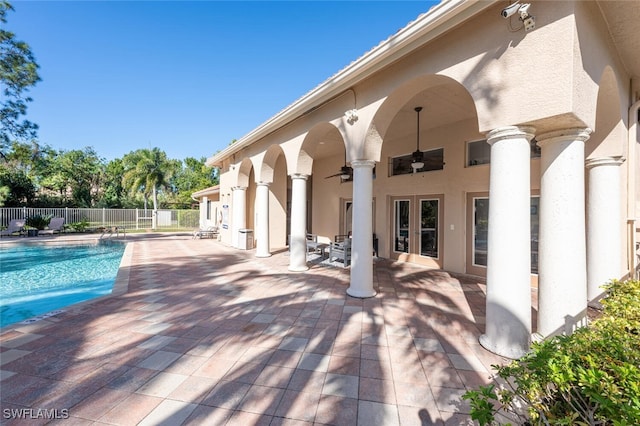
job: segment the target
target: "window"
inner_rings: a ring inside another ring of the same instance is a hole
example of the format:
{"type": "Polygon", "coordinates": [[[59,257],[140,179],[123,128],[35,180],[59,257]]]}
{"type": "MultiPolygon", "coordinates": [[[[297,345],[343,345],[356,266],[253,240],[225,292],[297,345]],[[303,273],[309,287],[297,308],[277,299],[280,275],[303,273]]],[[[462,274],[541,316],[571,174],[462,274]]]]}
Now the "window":
{"type": "MultiPolygon", "coordinates": [[[[487,266],[488,213],[489,209],[489,198],[473,198],[474,208],[473,241],[473,266],[487,266]]],[[[539,205],[540,201],[539,196],[532,196],[530,201],[531,251],[531,274],[538,274],[538,247],[539,225],[539,205]]]]}
{"type": "MultiPolygon", "coordinates": [[[[415,172],[423,172],[437,170],[442,170],[444,167],[444,148],[439,148],[433,150],[423,151],[423,158],[424,166],[415,172]]],[[[407,174],[411,174],[414,172],[411,166],[412,160],[412,154],[408,154],[403,156],[393,157],[391,158],[390,165],[389,176],[393,176],[407,174]]]]}
{"type": "MultiPolygon", "coordinates": [[[[467,167],[490,163],[490,156],[491,148],[486,140],[467,142],[467,167]]],[[[541,152],[540,148],[537,144],[537,140],[533,138],[530,144],[530,158],[538,158],[541,156],[541,152]]]]}
{"type": "Polygon", "coordinates": [[[485,139],[478,141],[467,142],[467,166],[472,166],[490,163],[490,146],[485,139]]]}

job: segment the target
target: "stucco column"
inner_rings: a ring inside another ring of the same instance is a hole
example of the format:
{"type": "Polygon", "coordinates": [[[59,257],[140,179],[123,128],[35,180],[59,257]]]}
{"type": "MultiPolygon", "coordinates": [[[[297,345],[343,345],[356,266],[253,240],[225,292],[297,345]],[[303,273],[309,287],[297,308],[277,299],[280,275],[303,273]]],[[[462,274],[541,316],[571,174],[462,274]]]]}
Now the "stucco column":
{"type": "Polygon", "coordinates": [[[621,157],[604,157],[586,160],[586,165],[588,172],[587,227],[587,293],[588,301],[592,301],[603,293],[601,286],[612,279],[620,279],[622,274],[621,263],[623,256],[621,248],[622,240],[620,225],[621,215],[620,178],[620,166],[625,160],[621,157]]]}
{"type": "Polygon", "coordinates": [[[493,130],[487,136],[487,141],[491,147],[491,153],[489,197],[487,280],[486,313],[486,333],[480,337],[481,346],[504,357],[519,358],[529,350],[531,331],[531,297],[530,280],[531,258],[530,223],[530,142],[534,134],[534,128],[510,126],[493,130]]]}
{"type": "Polygon", "coordinates": [[[350,163],[354,171],[353,186],[352,245],[350,285],[347,290],[347,294],[354,297],[362,298],[373,297],[376,293],[373,286],[373,271],[372,190],[372,171],[376,161],[368,160],[357,160],[350,163]]]}
{"type": "Polygon", "coordinates": [[[247,187],[238,187],[232,187],[232,223],[231,230],[232,234],[231,236],[232,246],[239,249],[239,230],[246,228],[246,193],[247,187]]]}
{"type": "Polygon", "coordinates": [[[256,257],[270,257],[269,224],[269,183],[263,182],[258,182],[256,190],[256,212],[257,216],[256,231],[256,257]]]}
{"type": "Polygon", "coordinates": [[[299,272],[308,270],[307,261],[306,236],[307,222],[306,224],[307,214],[307,183],[308,175],[298,174],[291,175],[292,182],[291,217],[291,232],[289,244],[290,254],[290,261],[288,269],[295,272],[299,272]]]}
{"type": "Polygon", "coordinates": [[[573,128],[548,133],[538,136],[538,144],[541,148],[541,181],[539,247],[539,290],[538,333],[544,337],[560,333],[570,333],[578,326],[584,323],[587,305],[586,272],[585,212],[585,184],[584,145],[592,130],[584,128],[573,128]]]}

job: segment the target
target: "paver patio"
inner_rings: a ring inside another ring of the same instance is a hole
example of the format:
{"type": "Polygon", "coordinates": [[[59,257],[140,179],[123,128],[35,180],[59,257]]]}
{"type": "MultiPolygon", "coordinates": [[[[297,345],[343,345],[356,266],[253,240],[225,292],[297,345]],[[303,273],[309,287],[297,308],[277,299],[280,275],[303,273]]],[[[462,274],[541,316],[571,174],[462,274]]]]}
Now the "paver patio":
{"type": "Polygon", "coordinates": [[[460,399],[465,390],[489,381],[490,365],[505,361],[480,347],[478,337],[484,329],[485,285],[481,279],[377,259],[374,274],[377,296],[366,300],[348,297],[349,269],[315,265],[306,273],[289,273],[287,251],[257,260],[251,251],[234,250],[212,240],[192,240],[190,235],[155,235],[126,237],[133,247],[128,273],[128,292],[67,309],[64,313],[28,325],[18,324],[4,328],[0,336],[0,383],[3,424],[46,424],[50,415],[69,418],[56,421],[66,424],[267,425],[399,425],[470,424],[468,404],[460,399]],[[24,420],[8,419],[11,413],[45,418],[24,420]]]}

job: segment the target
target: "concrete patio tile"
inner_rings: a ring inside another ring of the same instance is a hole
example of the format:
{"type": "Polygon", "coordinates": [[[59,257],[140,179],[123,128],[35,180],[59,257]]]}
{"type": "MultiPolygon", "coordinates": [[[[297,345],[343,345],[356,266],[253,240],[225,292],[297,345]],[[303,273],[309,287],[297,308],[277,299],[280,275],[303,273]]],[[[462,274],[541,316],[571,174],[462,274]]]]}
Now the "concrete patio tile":
{"type": "Polygon", "coordinates": [[[218,383],[218,381],[214,379],[210,379],[201,377],[192,376],[185,379],[175,390],[170,393],[167,398],[179,401],[196,403],[197,404],[201,402],[215,387],[218,383]]]}
{"type": "Polygon", "coordinates": [[[146,349],[158,350],[167,345],[176,339],[176,337],[157,335],[152,337],[144,342],[138,345],[138,347],[146,349]]]}
{"type": "Polygon", "coordinates": [[[181,354],[171,352],[161,351],[156,351],[150,356],[135,365],[141,368],[146,368],[156,370],[163,370],[174,362],[181,357],[181,354]]]}
{"type": "Polygon", "coordinates": [[[231,410],[235,409],[240,403],[252,385],[233,381],[220,381],[203,399],[200,403],[204,405],[219,407],[231,410]]]}
{"type": "Polygon", "coordinates": [[[278,315],[270,314],[257,314],[251,321],[251,322],[268,324],[272,323],[277,316],[278,315]]]}
{"type": "Polygon", "coordinates": [[[278,347],[278,349],[292,351],[303,352],[310,340],[306,338],[294,337],[285,337],[282,342],[278,347]]]}
{"type": "Polygon", "coordinates": [[[319,424],[342,425],[356,425],[358,417],[358,400],[356,399],[342,397],[329,395],[322,395],[320,398],[316,415],[315,422],[319,424]]]}
{"type": "Polygon", "coordinates": [[[1,370],[0,370],[0,381],[7,379],[12,376],[18,373],[9,371],[1,370]]]}
{"type": "Polygon", "coordinates": [[[230,425],[241,425],[264,426],[270,426],[273,416],[269,415],[255,413],[251,412],[241,411],[235,411],[230,418],[227,424],[230,425]]]}
{"type": "Polygon", "coordinates": [[[329,360],[328,372],[338,374],[358,376],[360,373],[360,368],[361,362],[360,358],[351,357],[331,356],[329,360]]]}
{"type": "Polygon", "coordinates": [[[130,392],[123,391],[107,388],[102,388],[70,409],[68,411],[74,415],[72,416],[94,421],[95,421],[102,417],[107,411],[131,395],[130,392]]]}
{"type": "Polygon", "coordinates": [[[444,348],[438,339],[432,338],[434,339],[426,338],[418,338],[414,337],[414,343],[417,349],[428,352],[445,352],[444,348]]]}
{"type": "Polygon", "coordinates": [[[5,365],[11,362],[21,358],[31,353],[31,351],[22,350],[18,349],[10,349],[2,352],[2,356],[0,359],[0,365],[5,365]]]}
{"type": "Polygon", "coordinates": [[[396,405],[394,382],[391,380],[381,380],[361,377],[359,381],[359,400],[370,401],[396,405]]]}
{"type": "MultiPolygon", "coordinates": [[[[12,335],[4,338],[0,341],[0,347],[4,348],[8,348],[15,349],[34,341],[35,341],[43,337],[43,335],[34,333],[22,333],[16,332],[12,335]]],[[[4,352],[3,355],[4,358],[4,352]]]]}
{"type": "Polygon", "coordinates": [[[396,399],[398,405],[401,405],[417,407],[425,407],[434,402],[434,396],[432,392],[432,388],[427,384],[394,383],[396,399]]]}
{"type": "Polygon", "coordinates": [[[418,407],[398,405],[397,407],[401,426],[434,426],[436,425],[441,426],[445,423],[441,420],[441,415],[434,402],[426,407],[418,407]]]}
{"type": "Polygon", "coordinates": [[[137,425],[142,426],[169,426],[180,425],[187,419],[197,406],[196,404],[172,400],[164,400],[137,425]]]}
{"type": "Polygon", "coordinates": [[[217,379],[220,379],[226,375],[236,362],[235,361],[217,357],[218,356],[212,356],[195,371],[193,375],[217,379]]]}
{"type": "Polygon", "coordinates": [[[392,426],[399,426],[399,416],[397,408],[395,405],[379,403],[380,402],[364,401],[359,401],[358,408],[358,412],[357,425],[360,426],[379,425],[392,426]]]}
{"type": "Polygon", "coordinates": [[[467,391],[463,389],[458,389],[431,387],[437,407],[441,412],[460,413],[468,414],[470,411],[470,407],[469,402],[462,399],[462,395],[467,391]]]}
{"type": "Polygon", "coordinates": [[[160,372],[139,388],[136,393],[145,395],[165,398],[173,392],[180,384],[186,380],[188,376],[164,372],[160,372]]]}
{"type": "Polygon", "coordinates": [[[449,358],[456,369],[465,370],[484,372],[487,372],[487,369],[483,363],[474,355],[468,355],[448,354],[449,358]]]}
{"type": "Polygon", "coordinates": [[[427,374],[427,379],[430,386],[437,387],[444,387],[458,389],[464,389],[465,387],[464,383],[460,378],[456,369],[451,367],[443,368],[433,367],[435,368],[431,368],[427,374]]]}
{"type": "Polygon", "coordinates": [[[275,416],[290,419],[299,420],[307,422],[313,422],[316,414],[320,397],[320,393],[315,393],[299,392],[291,390],[286,390],[282,397],[280,404],[275,412],[275,416]]]}
{"type": "Polygon", "coordinates": [[[301,358],[299,362],[297,367],[298,369],[315,371],[324,372],[328,371],[330,361],[330,357],[326,355],[310,353],[304,353],[301,358]]]}
{"type": "Polygon", "coordinates": [[[359,392],[359,376],[340,375],[340,374],[327,373],[322,391],[322,395],[330,395],[351,398],[357,399],[359,392]]]}
{"type": "Polygon", "coordinates": [[[164,399],[145,395],[136,394],[132,394],[101,417],[98,421],[102,423],[120,425],[127,425],[138,424],[144,418],[157,406],[164,400],[164,399]]]}
{"type": "Polygon", "coordinates": [[[146,369],[135,367],[128,367],[128,369],[122,374],[114,378],[105,385],[111,388],[129,392],[133,392],[139,388],[154,376],[158,374],[157,370],[146,369]]]}
{"type": "Polygon", "coordinates": [[[187,426],[217,425],[225,425],[232,415],[234,411],[218,407],[214,407],[203,405],[198,405],[191,413],[182,425],[187,426]]]}
{"type": "Polygon", "coordinates": [[[289,382],[288,389],[310,393],[321,393],[326,377],[326,373],[307,370],[295,370],[289,382]]]}
{"type": "Polygon", "coordinates": [[[291,378],[295,370],[290,368],[267,365],[263,369],[259,376],[255,379],[254,384],[276,388],[286,389],[291,378]]]}
{"type": "Polygon", "coordinates": [[[279,349],[274,351],[272,355],[267,362],[268,365],[273,365],[290,368],[295,368],[298,364],[303,354],[302,352],[296,352],[288,350],[283,350],[279,349]]]}
{"type": "Polygon", "coordinates": [[[273,416],[284,394],[284,390],[276,388],[256,385],[252,385],[249,389],[239,405],[237,410],[260,414],[273,416]]]}

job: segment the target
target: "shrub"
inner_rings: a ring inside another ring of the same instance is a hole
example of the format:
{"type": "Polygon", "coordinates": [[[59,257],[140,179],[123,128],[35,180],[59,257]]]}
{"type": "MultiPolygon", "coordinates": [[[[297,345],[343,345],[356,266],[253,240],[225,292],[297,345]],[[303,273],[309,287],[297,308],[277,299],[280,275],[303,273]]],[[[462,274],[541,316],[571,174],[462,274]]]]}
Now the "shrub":
{"type": "Polygon", "coordinates": [[[521,424],[568,425],[640,425],[640,281],[630,280],[625,282],[615,281],[604,287],[608,294],[602,302],[604,311],[589,325],[568,336],[557,336],[532,345],[532,349],[527,355],[504,366],[494,366],[502,384],[499,388],[494,385],[482,386],[477,390],[467,391],[463,397],[471,402],[471,417],[481,425],[501,424],[495,419],[500,416],[521,424]]]}
{"type": "Polygon", "coordinates": [[[89,227],[90,223],[86,217],[83,217],[80,221],[69,224],[70,228],[77,232],[86,232],[89,227]]]}
{"type": "Polygon", "coordinates": [[[49,223],[53,215],[45,215],[35,214],[30,216],[26,217],[25,221],[25,225],[39,230],[44,230],[49,223]]]}

